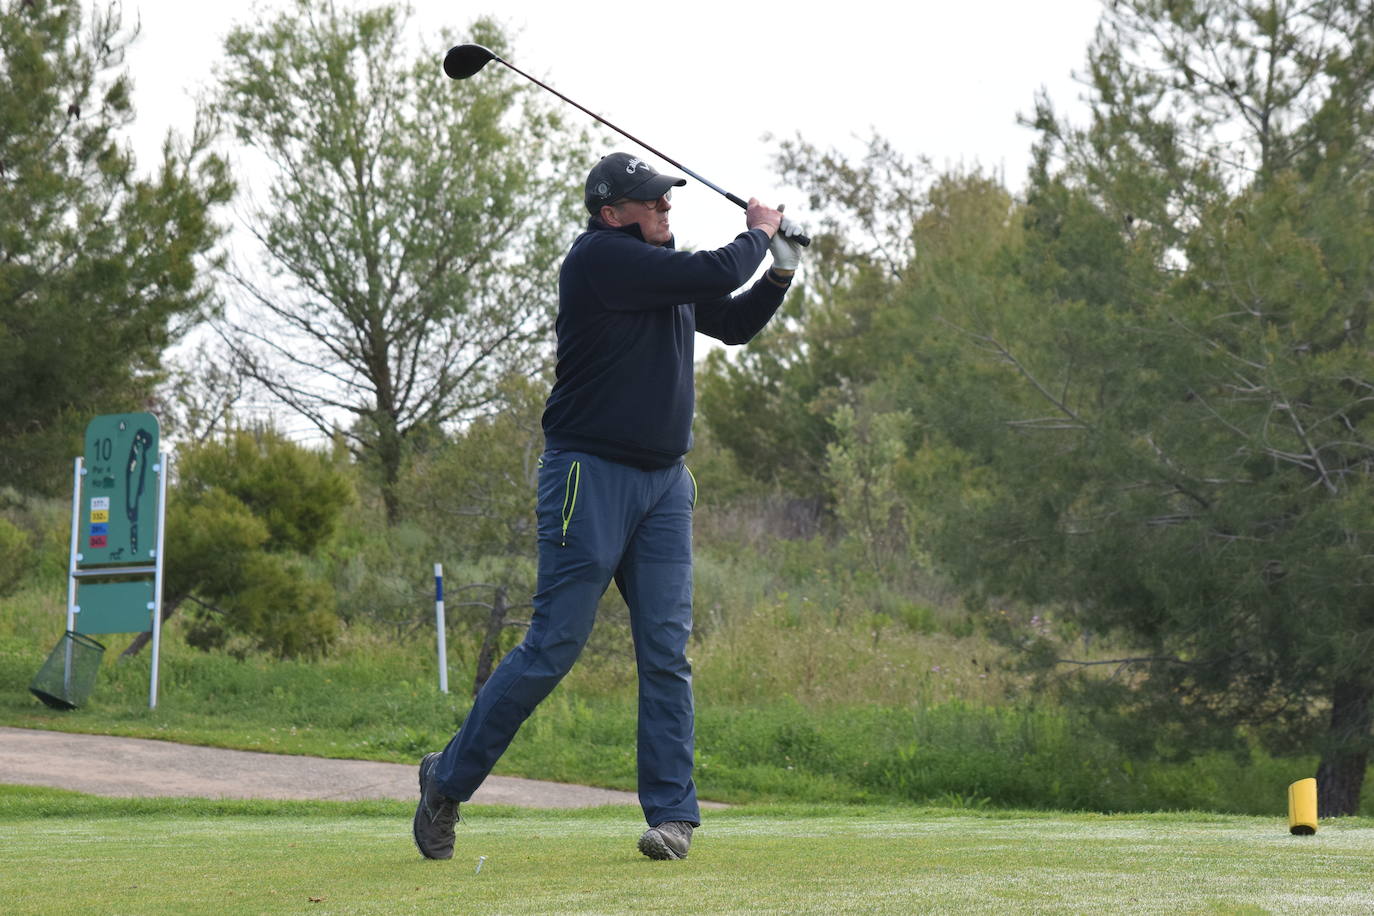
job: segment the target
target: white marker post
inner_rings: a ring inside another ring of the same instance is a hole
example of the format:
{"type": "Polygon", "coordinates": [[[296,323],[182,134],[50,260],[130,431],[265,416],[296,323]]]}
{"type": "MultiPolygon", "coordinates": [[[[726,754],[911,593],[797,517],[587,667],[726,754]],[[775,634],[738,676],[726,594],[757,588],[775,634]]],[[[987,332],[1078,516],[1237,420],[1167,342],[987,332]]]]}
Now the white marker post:
{"type": "Polygon", "coordinates": [[[441,564],[436,563],[434,567],[435,579],[435,602],[439,680],[439,688],[442,693],[448,694],[448,679],[446,645],[446,626],[443,593],[443,573],[441,564]]]}

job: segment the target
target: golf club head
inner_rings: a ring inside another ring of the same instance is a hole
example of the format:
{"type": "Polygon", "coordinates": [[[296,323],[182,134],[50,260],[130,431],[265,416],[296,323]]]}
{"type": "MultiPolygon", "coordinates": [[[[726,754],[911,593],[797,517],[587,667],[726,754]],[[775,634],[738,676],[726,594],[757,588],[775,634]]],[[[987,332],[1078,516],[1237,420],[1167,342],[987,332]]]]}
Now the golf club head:
{"type": "Polygon", "coordinates": [[[496,54],[487,48],[476,44],[464,44],[455,46],[448,51],[443,62],[444,73],[452,79],[466,79],[479,71],[490,61],[497,58],[496,54]]]}

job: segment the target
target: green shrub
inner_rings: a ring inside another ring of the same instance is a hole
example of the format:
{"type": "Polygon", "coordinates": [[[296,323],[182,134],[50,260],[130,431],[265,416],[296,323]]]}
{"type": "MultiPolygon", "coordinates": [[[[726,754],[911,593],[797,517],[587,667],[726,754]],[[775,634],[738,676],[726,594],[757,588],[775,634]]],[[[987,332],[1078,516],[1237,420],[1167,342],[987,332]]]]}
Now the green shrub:
{"type": "Polygon", "coordinates": [[[0,596],[10,594],[17,590],[33,562],[33,552],[30,535],[3,517],[0,517],[0,596]]]}
{"type": "Polygon", "coordinates": [[[237,654],[261,650],[285,657],[326,653],[338,633],[333,587],[309,559],[331,536],[354,495],[346,474],[335,468],[330,457],[296,446],[272,431],[236,431],[221,439],[185,449],[179,467],[179,482],[169,498],[165,602],[170,614],[183,604],[192,606],[187,642],[201,649],[226,648],[237,654]]]}
{"type": "Polygon", "coordinates": [[[332,536],[345,509],[356,499],[348,478],[334,466],[331,456],[296,445],[272,430],[236,430],[219,439],[186,448],[179,454],[176,498],[195,505],[213,491],[233,497],[266,525],[268,536],[265,548],[280,552],[311,553],[332,536]]]}
{"type": "Polygon", "coordinates": [[[334,592],[326,583],[309,575],[300,559],[280,554],[254,553],[244,557],[243,586],[233,593],[220,598],[217,605],[197,604],[187,627],[186,638],[189,644],[201,649],[230,648],[240,654],[249,649],[269,652],[284,658],[321,655],[327,651],[337,635],[338,627],[334,609],[334,592]],[[243,642],[234,642],[235,635],[243,635],[243,642]]]}
{"type": "MultiPolygon", "coordinates": [[[[328,559],[338,600],[339,615],[347,623],[357,621],[377,624],[398,635],[408,632],[421,622],[432,619],[433,597],[433,568],[437,551],[432,539],[415,524],[404,522],[380,530],[365,526],[357,526],[341,534],[329,551],[328,559]]],[[[456,607],[451,617],[458,618],[460,611],[456,607]]]]}
{"type": "Polygon", "coordinates": [[[14,488],[0,488],[0,521],[13,528],[0,533],[0,594],[13,591],[24,581],[59,582],[65,575],[69,564],[71,504],[69,499],[51,498],[22,494],[14,488]]]}

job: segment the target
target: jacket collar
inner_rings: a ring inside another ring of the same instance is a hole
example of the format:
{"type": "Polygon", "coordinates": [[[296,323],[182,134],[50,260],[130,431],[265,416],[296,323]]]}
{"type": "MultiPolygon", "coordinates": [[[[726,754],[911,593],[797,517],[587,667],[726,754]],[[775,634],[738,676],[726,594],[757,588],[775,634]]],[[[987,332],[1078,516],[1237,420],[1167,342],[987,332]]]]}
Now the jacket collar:
{"type": "MultiPolygon", "coordinates": [[[[587,231],[599,231],[620,232],[628,235],[640,241],[645,242],[640,228],[638,224],[616,227],[610,226],[598,217],[593,216],[588,219],[587,231]]],[[[661,247],[675,249],[675,236],[670,236],[669,240],[661,247]]]]}

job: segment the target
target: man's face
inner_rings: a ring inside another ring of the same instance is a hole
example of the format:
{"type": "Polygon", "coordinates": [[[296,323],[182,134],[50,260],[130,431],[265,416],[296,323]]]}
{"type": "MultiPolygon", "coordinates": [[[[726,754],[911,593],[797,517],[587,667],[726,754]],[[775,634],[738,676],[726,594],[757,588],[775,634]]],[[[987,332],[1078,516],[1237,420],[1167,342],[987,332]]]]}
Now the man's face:
{"type": "Polygon", "coordinates": [[[635,224],[639,226],[644,239],[651,244],[660,245],[666,244],[672,236],[669,221],[669,212],[671,208],[670,195],[666,194],[654,201],[623,200],[606,208],[613,211],[614,218],[605,220],[612,225],[625,226],[635,224]]]}

